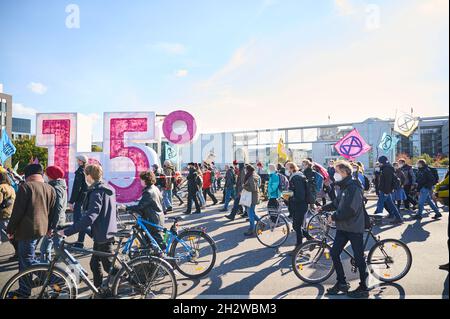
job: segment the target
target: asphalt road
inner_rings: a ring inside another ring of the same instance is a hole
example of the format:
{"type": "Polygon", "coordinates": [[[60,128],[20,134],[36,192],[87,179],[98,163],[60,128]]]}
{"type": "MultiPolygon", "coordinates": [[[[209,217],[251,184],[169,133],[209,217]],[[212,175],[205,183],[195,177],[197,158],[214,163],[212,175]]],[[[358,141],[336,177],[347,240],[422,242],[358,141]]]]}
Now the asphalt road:
{"type": "MultiPolygon", "coordinates": [[[[178,274],[179,298],[247,299],[252,298],[272,299],[277,298],[282,299],[287,298],[308,299],[325,298],[325,291],[334,284],[335,275],[322,284],[316,285],[307,285],[296,277],[291,268],[291,258],[286,253],[293,249],[296,234],[292,233],[288,241],[278,250],[266,248],[259,243],[256,238],[246,238],[243,234],[249,225],[243,217],[232,221],[225,219],[220,211],[221,205],[206,208],[203,214],[188,216],[180,225],[185,227],[204,226],[217,243],[218,253],[215,267],[207,277],[200,280],[185,279],[178,274]]],[[[437,266],[449,262],[447,246],[448,210],[446,210],[442,219],[435,221],[428,217],[419,222],[411,220],[407,212],[403,212],[406,221],[402,226],[381,225],[374,230],[382,238],[395,238],[407,243],[413,255],[413,265],[407,276],[395,284],[383,285],[375,280],[370,280],[373,286],[369,298],[395,299],[416,298],[448,299],[449,283],[448,272],[439,270],[437,266]]],[[[10,244],[2,244],[0,248],[0,288],[17,270],[17,263],[9,263],[5,261],[13,254],[10,244]]],[[[344,259],[347,277],[354,289],[359,281],[356,274],[351,273],[349,259],[344,259]]],[[[89,257],[79,257],[85,268],[89,269],[89,257]]],[[[369,212],[373,212],[375,202],[369,201],[369,212]]],[[[264,203],[257,209],[260,215],[264,213],[264,203]]],[[[173,216],[182,213],[182,208],[176,208],[173,216]]]]}

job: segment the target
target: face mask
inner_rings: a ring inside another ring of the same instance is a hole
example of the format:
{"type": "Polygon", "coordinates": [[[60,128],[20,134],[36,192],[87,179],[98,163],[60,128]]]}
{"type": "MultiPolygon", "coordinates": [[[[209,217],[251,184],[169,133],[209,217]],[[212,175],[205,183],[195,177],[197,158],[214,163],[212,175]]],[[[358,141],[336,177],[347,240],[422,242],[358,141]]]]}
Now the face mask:
{"type": "Polygon", "coordinates": [[[338,182],[342,181],[343,179],[342,175],[338,173],[335,173],[334,176],[335,181],[338,182]]]}
{"type": "Polygon", "coordinates": [[[400,165],[397,167],[402,168],[405,166],[403,164],[398,164],[400,165]]]}

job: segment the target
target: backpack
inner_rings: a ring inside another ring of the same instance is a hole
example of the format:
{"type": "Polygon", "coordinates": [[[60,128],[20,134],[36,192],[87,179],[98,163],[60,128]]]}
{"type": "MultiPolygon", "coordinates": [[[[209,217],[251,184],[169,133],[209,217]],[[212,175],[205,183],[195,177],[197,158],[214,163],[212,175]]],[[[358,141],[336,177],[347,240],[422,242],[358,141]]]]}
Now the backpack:
{"type": "Polygon", "coordinates": [[[435,184],[439,183],[439,175],[437,169],[433,167],[429,167],[430,170],[432,174],[433,178],[433,185],[437,185],[435,184]]]}
{"type": "Polygon", "coordinates": [[[289,189],[289,181],[287,177],[286,176],[279,173],[277,173],[277,174],[279,178],[279,183],[278,187],[281,192],[288,191],[289,189]]]}
{"type": "Polygon", "coordinates": [[[364,179],[364,191],[369,191],[370,189],[370,181],[366,175],[363,175],[364,179]]]}
{"type": "Polygon", "coordinates": [[[314,173],[309,180],[305,176],[306,180],[306,199],[308,204],[314,204],[316,200],[317,194],[317,188],[316,181],[314,173]]]}
{"type": "Polygon", "coordinates": [[[401,182],[399,178],[394,173],[392,180],[392,186],[394,190],[397,190],[401,188],[401,182]]]}

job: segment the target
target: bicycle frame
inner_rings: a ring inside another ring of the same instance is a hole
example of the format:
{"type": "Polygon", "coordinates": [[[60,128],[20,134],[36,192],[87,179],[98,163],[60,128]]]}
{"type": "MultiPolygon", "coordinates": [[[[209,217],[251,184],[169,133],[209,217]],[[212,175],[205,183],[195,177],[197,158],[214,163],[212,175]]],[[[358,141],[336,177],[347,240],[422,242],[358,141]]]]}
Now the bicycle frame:
{"type": "MultiPolygon", "coordinates": [[[[51,279],[53,271],[56,267],[57,263],[61,262],[67,266],[74,266],[78,270],[78,274],[81,281],[85,283],[89,289],[96,294],[100,292],[89,279],[87,272],[73,255],[65,248],[66,244],[63,240],[59,247],[55,247],[56,256],[54,257],[50,263],[49,271],[43,284],[42,289],[39,295],[39,298],[42,298],[44,291],[51,279]]],[[[114,267],[115,263],[118,261],[121,266],[125,268],[128,273],[131,274],[131,270],[126,263],[119,258],[120,248],[123,239],[120,239],[117,248],[114,253],[109,253],[103,252],[72,247],[71,249],[75,251],[96,256],[104,257],[108,258],[113,256],[113,260],[111,266],[108,272],[107,282],[106,286],[109,287],[112,278],[112,274],[114,267]]]]}
{"type": "MultiPolygon", "coordinates": [[[[157,249],[158,253],[164,253],[168,255],[171,247],[176,239],[190,254],[191,252],[191,247],[183,240],[166,228],[160,226],[144,219],[138,215],[136,225],[147,235],[150,240],[153,247],[157,249]],[[148,227],[151,227],[166,234],[169,234],[167,242],[165,251],[163,251],[157,242],[152,235],[148,227]]],[[[134,233],[125,244],[124,248],[122,252],[123,254],[127,254],[131,249],[133,243],[136,238],[135,233],[134,233]]]]}

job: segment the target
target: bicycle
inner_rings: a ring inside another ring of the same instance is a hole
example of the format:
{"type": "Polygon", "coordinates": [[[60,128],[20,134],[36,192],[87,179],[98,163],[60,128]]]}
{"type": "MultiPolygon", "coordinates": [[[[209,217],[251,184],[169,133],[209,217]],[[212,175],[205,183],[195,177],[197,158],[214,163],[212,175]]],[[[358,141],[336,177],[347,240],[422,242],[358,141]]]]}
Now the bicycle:
{"type": "Polygon", "coordinates": [[[36,264],[13,276],[5,285],[0,294],[0,299],[78,299],[78,281],[85,283],[88,289],[93,292],[93,296],[102,298],[109,296],[114,298],[175,299],[177,295],[177,281],[172,268],[165,260],[152,256],[142,256],[129,261],[120,253],[121,243],[132,234],[122,231],[109,235],[120,238],[117,247],[113,253],[109,253],[72,247],[73,243],[67,243],[61,236],[54,234],[62,239],[61,244],[55,247],[55,258],[48,264],[36,264]],[[88,277],[87,272],[68,250],[104,257],[112,257],[113,261],[106,280],[100,288],[95,287],[88,277]],[[118,262],[121,268],[114,275],[114,266],[118,262]],[[62,268],[58,263],[63,263],[67,269],[62,268]]]}
{"type": "MultiPolygon", "coordinates": [[[[374,218],[370,216],[370,227],[366,231],[367,235],[364,244],[364,250],[366,250],[370,237],[376,242],[371,248],[366,258],[369,271],[374,277],[383,282],[387,283],[391,283],[399,280],[406,276],[410,269],[412,264],[412,255],[410,250],[407,245],[399,240],[393,239],[386,239],[382,240],[373,234],[372,229],[376,222],[374,218]]],[[[327,240],[328,239],[334,242],[334,237],[329,234],[330,227],[327,221],[328,214],[322,214],[320,218],[320,222],[323,233],[321,240],[313,240],[302,244],[295,249],[292,259],[292,265],[294,272],[298,278],[305,282],[312,284],[317,284],[325,281],[334,273],[334,266],[331,257],[331,247],[327,240]]],[[[353,274],[357,272],[356,264],[353,255],[346,249],[342,250],[350,259],[353,274]]]]}
{"type": "Polygon", "coordinates": [[[184,276],[192,279],[201,278],[207,275],[215,265],[217,250],[214,240],[207,234],[205,228],[195,228],[183,229],[180,233],[178,230],[178,222],[184,220],[183,216],[177,217],[168,217],[168,220],[173,222],[170,229],[165,228],[144,219],[138,214],[133,214],[136,219],[133,233],[124,246],[123,253],[129,253],[130,256],[150,253],[161,256],[169,262],[179,272],[184,276]],[[151,230],[165,233],[164,234],[165,247],[161,247],[152,235],[151,230]]]}
{"type": "MultiPolygon", "coordinates": [[[[256,236],[259,242],[264,246],[270,248],[277,248],[283,245],[287,240],[292,230],[292,220],[287,216],[288,209],[283,198],[277,199],[278,204],[276,208],[268,207],[268,214],[264,215],[256,225],[256,236]]],[[[308,216],[317,214],[317,213],[309,208],[305,215],[305,219],[303,225],[303,230],[305,234],[308,234],[307,227],[309,221],[308,216]]]]}

